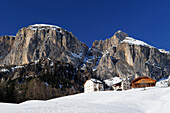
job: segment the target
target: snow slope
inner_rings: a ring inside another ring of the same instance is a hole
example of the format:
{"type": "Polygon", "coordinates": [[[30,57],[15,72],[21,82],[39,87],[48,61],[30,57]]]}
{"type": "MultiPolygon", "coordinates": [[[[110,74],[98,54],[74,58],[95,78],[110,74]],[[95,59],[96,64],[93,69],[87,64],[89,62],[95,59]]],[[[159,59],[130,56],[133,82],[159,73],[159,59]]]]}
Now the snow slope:
{"type": "Polygon", "coordinates": [[[127,37],[122,41],[120,42],[123,43],[125,42],[133,45],[139,45],[148,47],[152,48],[154,47],[144,42],[143,41],[137,40],[131,37],[127,37]]]}
{"type": "Polygon", "coordinates": [[[111,91],[88,93],[84,93],[71,96],[63,97],[46,101],[29,101],[19,104],[14,104],[0,103],[0,113],[167,113],[169,112],[170,100],[170,88],[146,88],[146,90],[142,92],[142,89],[134,89],[126,91],[111,91]]]}

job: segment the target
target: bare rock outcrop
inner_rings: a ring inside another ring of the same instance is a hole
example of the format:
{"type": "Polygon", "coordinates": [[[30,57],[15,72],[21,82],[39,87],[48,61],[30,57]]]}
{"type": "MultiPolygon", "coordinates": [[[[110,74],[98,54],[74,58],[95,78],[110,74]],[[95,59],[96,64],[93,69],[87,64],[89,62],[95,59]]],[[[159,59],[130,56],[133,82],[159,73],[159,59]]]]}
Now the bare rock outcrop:
{"type": "Polygon", "coordinates": [[[2,61],[7,55],[11,50],[13,46],[13,44],[15,40],[15,36],[1,36],[0,39],[0,61],[2,61]]]}
{"type": "Polygon", "coordinates": [[[78,40],[72,33],[65,30],[57,26],[41,24],[37,24],[33,25],[28,26],[30,27],[20,29],[16,35],[15,41],[11,50],[4,60],[0,62],[1,65],[13,65],[13,64],[17,65],[28,64],[28,63],[42,58],[46,58],[48,57],[62,61],[74,64],[77,66],[81,64],[81,61],[83,61],[85,55],[88,48],[85,44],[78,40]]]}
{"type": "Polygon", "coordinates": [[[127,80],[132,80],[137,77],[140,76],[149,76],[157,80],[161,78],[168,77],[170,74],[170,53],[164,50],[158,50],[158,49],[154,47],[149,45],[142,41],[133,39],[126,34],[119,31],[117,33],[116,31],[117,36],[122,36],[121,34],[124,34],[121,39],[115,35],[109,39],[107,39],[104,41],[100,41],[98,42],[100,43],[95,43],[99,41],[95,41],[92,47],[96,49],[96,51],[104,52],[103,53],[103,55],[96,69],[96,74],[102,78],[104,79],[109,78],[116,76],[117,76],[129,79],[127,80]],[[114,41],[113,39],[114,36],[114,41]],[[118,40],[120,41],[115,41],[118,40]],[[110,60],[113,59],[115,60],[110,60]]]}
{"type": "Polygon", "coordinates": [[[93,48],[94,48],[100,51],[104,52],[109,49],[110,50],[112,50],[112,48],[117,47],[117,46],[121,41],[125,39],[125,37],[127,37],[129,36],[125,33],[119,30],[120,31],[118,31],[110,38],[103,41],[104,40],[97,41],[99,40],[94,41],[92,47],[93,48]]]}

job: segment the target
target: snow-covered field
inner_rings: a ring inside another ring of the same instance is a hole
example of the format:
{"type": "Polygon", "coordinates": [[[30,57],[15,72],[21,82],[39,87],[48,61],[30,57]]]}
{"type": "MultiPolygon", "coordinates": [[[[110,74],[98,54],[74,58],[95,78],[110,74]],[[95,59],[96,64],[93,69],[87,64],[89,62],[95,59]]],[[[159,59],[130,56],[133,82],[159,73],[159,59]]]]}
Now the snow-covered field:
{"type": "Polygon", "coordinates": [[[0,113],[169,113],[170,111],[170,88],[146,88],[146,90],[138,89],[133,89],[126,91],[108,91],[89,93],[84,93],[71,96],[68,96],[50,100],[46,101],[29,101],[19,104],[14,104],[0,103],[0,113]]]}

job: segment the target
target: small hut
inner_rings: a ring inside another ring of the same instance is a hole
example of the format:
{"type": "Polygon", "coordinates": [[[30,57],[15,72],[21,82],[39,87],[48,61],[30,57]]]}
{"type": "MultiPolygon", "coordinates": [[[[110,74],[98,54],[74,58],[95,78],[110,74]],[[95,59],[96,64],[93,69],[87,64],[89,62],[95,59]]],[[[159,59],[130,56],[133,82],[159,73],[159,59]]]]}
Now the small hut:
{"type": "Polygon", "coordinates": [[[151,87],[155,86],[156,82],[156,80],[153,80],[153,79],[146,76],[142,76],[140,77],[139,77],[133,80],[130,85],[131,85],[131,88],[138,88],[147,87],[151,87]]]}

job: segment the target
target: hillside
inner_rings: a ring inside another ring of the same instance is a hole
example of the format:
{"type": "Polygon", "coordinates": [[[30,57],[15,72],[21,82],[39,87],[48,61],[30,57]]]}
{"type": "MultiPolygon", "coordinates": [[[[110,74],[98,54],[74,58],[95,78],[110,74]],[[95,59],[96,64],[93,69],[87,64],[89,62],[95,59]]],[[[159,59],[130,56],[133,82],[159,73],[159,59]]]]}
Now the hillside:
{"type": "Polygon", "coordinates": [[[96,92],[92,93],[87,93],[79,94],[72,96],[63,97],[46,101],[40,101],[32,100],[34,101],[29,101],[19,104],[14,104],[0,103],[0,106],[1,112],[6,113],[35,113],[39,112],[46,113],[167,113],[169,112],[170,100],[170,88],[148,88],[144,91],[141,89],[133,89],[126,91],[119,92],[117,91],[96,92]]]}
{"type": "Polygon", "coordinates": [[[58,97],[74,94],[78,93],[83,92],[83,85],[88,77],[92,77],[90,75],[86,77],[82,75],[84,73],[79,69],[74,67],[72,64],[60,62],[53,59],[47,58],[46,59],[42,59],[25,65],[19,66],[12,65],[10,66],[6,66],[5,68],[0,67],[0,102],[20,103],[21,102],[28,100],[37,100],[35,99],[41,100],[45,100],[58,97]]]}

